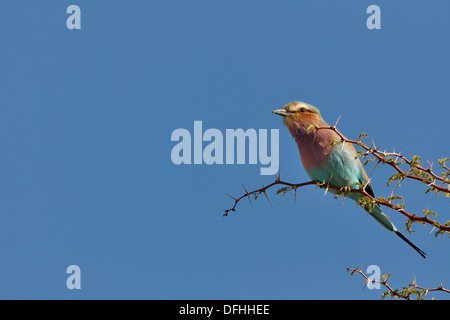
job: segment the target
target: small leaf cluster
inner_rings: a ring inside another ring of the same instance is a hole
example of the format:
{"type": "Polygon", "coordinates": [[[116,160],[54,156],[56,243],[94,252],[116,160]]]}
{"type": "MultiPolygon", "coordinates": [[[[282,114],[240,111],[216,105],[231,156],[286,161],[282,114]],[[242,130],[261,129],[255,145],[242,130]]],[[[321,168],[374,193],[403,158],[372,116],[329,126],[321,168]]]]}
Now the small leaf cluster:
{"type": "MultiPolygon", "coordinates": [[[[409,283],[407,286],[403,286],[401,290],[399,289],[395,289],[391,291],[389,290],[385,292],[382,293],[381,298],[384,299],[388,297],[391,299],[395,297],[397,299],[404,299],[411,300],[415,298],[417,300],[426,300],[429,290],[425,288],[419,287],[418,287],[416,282],[414,278],[413,283],[409,283]]],[[[433,296],[432,300],[436,300],[433,296]]]]}
{"type": "Polygon", "coordinates": [[[276,192],[277,196],[279,194],[281,194],[283,198],[284,197],[286,193],[295,189],[295,188],[290,186],[287,186],[283,187],[277,190],[276,192]]]}

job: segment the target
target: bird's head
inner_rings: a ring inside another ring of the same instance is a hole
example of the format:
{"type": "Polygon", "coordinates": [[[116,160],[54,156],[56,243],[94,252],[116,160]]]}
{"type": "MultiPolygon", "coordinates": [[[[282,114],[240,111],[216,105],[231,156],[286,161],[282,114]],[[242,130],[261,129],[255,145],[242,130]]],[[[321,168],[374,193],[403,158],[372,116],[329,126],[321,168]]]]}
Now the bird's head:
{"type": "Polygon", "coordinates": [[[303,129],[302,131],[306,129],[310,125],[314,123],[319,125],[324,122],[320,114],[320,110],[315,107],[306,103],[297,101],[292,101],[280,109],[273,110],[272,113],[280,115],[284,117],[284,122],[288,129],[292,133],[298,129],[303,129]]]}

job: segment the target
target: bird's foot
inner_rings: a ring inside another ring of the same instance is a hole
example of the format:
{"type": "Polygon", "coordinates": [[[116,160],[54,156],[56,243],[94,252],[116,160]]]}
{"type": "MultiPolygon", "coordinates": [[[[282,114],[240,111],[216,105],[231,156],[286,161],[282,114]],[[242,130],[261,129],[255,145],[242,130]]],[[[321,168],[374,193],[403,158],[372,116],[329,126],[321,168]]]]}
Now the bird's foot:
{"type": "Polygon", "coordinates": [[[340,189],[340,193],[343,193],[345,197],[346,196],[350,193],[352,189],[351,187],[347,185],[348,186],[345,186],[341,188],[340,189]]]}

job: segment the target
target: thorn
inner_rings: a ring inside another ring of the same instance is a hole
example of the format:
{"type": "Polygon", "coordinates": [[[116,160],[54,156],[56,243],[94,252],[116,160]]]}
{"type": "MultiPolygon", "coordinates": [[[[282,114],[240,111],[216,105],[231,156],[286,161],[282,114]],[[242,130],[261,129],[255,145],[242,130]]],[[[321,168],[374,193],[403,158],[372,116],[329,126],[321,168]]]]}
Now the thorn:
{"type": "Polygon", "coordinates": [[[365,283],[362,289],[363,291],[365,289],[369,282],[370,284],[371,280],[367,278],[366,280],[365,278],[365,283]]]}
{"type": "Polygon", "coordinates": [[[340,114],[333,128],[337,128],[336,127],[340,119],[341,115],[340,114]]]}
{"type": "Polygon", "coordinates": [[[227,193],[224,193],[227,195],[232,198],[232,199],[236,201],[237,199],[227,193]]]}
{"type": "Polygon", "coordinates": [[[341,153],[342,153],[345,145],[345,140],[342,139],[341,141],[342,141],[341,153]]]}
{"type": "Polygon", "coordinates": [[[294,203],[296,203],[296,195],[297,187],[294,187],[294,203]]]}
{"type": "Polygon", "coordinates": [[[327,188],[326,186],[324,197],[327,193],[329,188],[329,185],[331,185],[331,181],[333,176],[333,173],[332,173],[329,180],[327,184],[327,188]]]}
{"type": "Polygon", "coordinates": [[[273,208],[273,206],[270,201],[267,195],[265,190],[263,190],[263,192],[271,207],[273,208]]]}
{"type": "Polygon", "coordinates": [[[371,178],[369,178],[369,179],[365,185],[362,187],[364,187],[364,191],[369,184],[370,184],[371,180],[371,178]]]}
{"type": "Polygon", "coordinates": [[[314,126],[315,126],[314,128],[314,132],[313,143],[314,143],[316,138],[317,132],[319,128],[315,122],[313,122],[314,126]]]}
{"type": "Polygon", "coordinates": [[[245,185],[242,185],[245,191],[251,205],[252,207],[252,202],[249,194],[244,186],[245,185]]]}
{"type": "Polygon", "coordinates": [[[436,227],[435,225],[431,230],[429,234],[430,236],[431,234],[434,230],[436,227]]]}

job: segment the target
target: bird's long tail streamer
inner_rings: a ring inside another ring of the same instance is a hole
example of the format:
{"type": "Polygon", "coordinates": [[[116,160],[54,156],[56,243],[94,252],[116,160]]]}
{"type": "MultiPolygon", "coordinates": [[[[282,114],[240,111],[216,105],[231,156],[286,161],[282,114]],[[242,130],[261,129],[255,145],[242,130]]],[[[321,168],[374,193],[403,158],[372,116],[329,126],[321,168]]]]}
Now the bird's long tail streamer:
{"type": "Polygon", "coordinates": [[[394,232],[403,240],[407,243],[415,250],[424,258],[426,258],[426,253],[416,246],[411,242],[402,234],[401,234],[398,230],[394,232]]]}
{"type": "Polygon", "coordinates": [[[387,215],[383,212],[379,206],[376,206],[372,209],[371,213],[369,208],[365,208],[368,213],[373,217],[382,225],[387,229],[393,232],[409,245],[416,251],[424,258],[426,258],[426,253],[419,248],[411,242],[402,234],[398,231],[398,230],[390,220],[387,215]]]}

